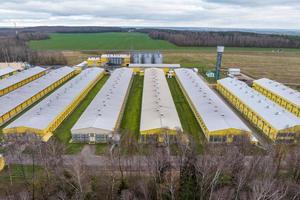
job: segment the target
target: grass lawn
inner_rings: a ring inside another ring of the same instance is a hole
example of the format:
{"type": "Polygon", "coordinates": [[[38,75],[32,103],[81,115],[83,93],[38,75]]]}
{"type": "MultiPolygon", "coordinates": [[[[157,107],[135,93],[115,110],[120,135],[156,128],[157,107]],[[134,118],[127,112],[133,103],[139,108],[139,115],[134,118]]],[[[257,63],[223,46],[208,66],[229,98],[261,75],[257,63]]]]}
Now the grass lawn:
{"type": "MultiPolygon", "coordinates": [[[[32,184],[33,178],[33,166],[31,165],[24,165],[12,164],[14,165],[10,165],[10,170],[7,165],[0,174],[0,195],[5,195],[6,191],[10,189],[11,185],[10,184],[12,183],[14,188],[24,188],[27,184],[27,187],[32,187],[28,184],[32,184]]],[[[42,177],[43,177],[43,168],[39,166],[35,166],[34,169],[35,174],[34,175],[36,181],[42,177]]]]}
{"type": "Polygon", "coordinates": [[[109,76],[105,75],[92,89],[84,99],[78,106],[71,114],[69,117],[65,119],[62,123],[56,130],[54,133],[54,137],[58,139],[58,140],[66,145],[66,153],[69,154],[75,154],[80,152],[84,145],[85,144],[73,144],[69,143],[69,142],[71,138],[71,131],[70,131],[73,126],[85,110],[96,95],[100,90],[108,78],[109,76]]]}
{"type": "Polygon", "coordinates": [[[133,133],[137,140],[139,136],[140,119],[141,111],[143,84],[144,76],[135,75],[133,79],[132,87],[131,88],[126,105],[124,112],[124,114],[120,125],[120,129],[125,130],[127,130],[133,133]]]}
{"type": "Polygon", "coordinates": [[[167,79],[168,81],[169,86],[175,105],[182,125],[184,132],[191,134],[193,138],[200,147],[202,143],[205,139],[204,135],[188,103],[183,93],[180,88],[180,87],[175,78],[170,78],[172,79],[167,79]]]}
{"type": "Polygon", "coordinates": [[[102,155],[106,153],[109,149],[110,146],[107,144],[96,144],[95,150],[95,154],[98,155],[102,155]]]}

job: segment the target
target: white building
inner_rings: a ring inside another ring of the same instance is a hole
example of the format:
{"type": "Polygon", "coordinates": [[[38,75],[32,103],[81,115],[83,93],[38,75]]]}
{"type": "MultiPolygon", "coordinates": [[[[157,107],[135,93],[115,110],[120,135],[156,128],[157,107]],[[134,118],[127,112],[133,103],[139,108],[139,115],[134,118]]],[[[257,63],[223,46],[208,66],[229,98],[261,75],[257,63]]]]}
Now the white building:
{"type": "Polygon", "coordinates": [[[112,139],[114,135],[116,130],[119,126],[130,88],[131,83],[133,75],[133,70],[126,68],[121,68],[115,70],[105,84],[101,90],[96,96],[84,112],[76,123],[71,130],[72,134],[72,142],[79,142],[98,143],[107,142],[112,139]]]}
{"type": "Polygon", "coordinates": [[[182,130],[181,123],[170,91],[168,85],[163,69],[151,68],[145,70],[144,84],[142,102],[141,121],[140,125],[141,141],[153,140],[164,141],[165,136],[175,135],[177,130],[182,130]]]}

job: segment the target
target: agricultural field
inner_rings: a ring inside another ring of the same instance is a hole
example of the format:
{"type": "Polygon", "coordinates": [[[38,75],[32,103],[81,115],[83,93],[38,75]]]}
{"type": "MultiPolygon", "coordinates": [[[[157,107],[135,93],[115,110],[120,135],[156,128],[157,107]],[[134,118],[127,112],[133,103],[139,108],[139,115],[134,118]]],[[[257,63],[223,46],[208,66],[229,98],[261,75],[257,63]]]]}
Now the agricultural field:
{"type": "MultiPolygon", "coordinates": [[[[150,38],[145,34],[139,33],[94,33],[92,34],[52,34],[50,40],[32,41],[28,44],[32,49],[41,50],[49,50],[62,51],[70,65],[77,64],[91,55],[96,55],[109,50],[161,50],[164,55],[165,63],[179,63],[184,67],[196,67],[203,71],[211,70],[214,68],[216,56],[216,49],[212,47],[179,47],[166,41],[158,40],[154,40],[150,38]]],[[[234,48],[230,47],[225,49],[223,64],[223,68],[238,67],[246,74],[254,78],[267,77],[294,86],[300,85],[300,72],[299,68],[300,64],[300,49],[282,49],[282,53],[273,53],[274,49],[266,48],[234,48]]]]}
{"type": "MultiPolygon", "coordinates": [[[[223,59],[223,67],[224,69],[232,67],[236,67],[241,68],[242,72],[256,79],[264,77],[270,78],[289,85],[292,86],[300,86],[300,51],[296,50],[286,50],[279,54],[272,52],[272,49],[259,49],[255,48],[251,49],[247,48],[240,48],[236,49],[226,48],[223,59]]],[[[179,63],[183,67],[194,67],[199,68],[200,72],[205,72],[208,70],[214,70],[216,55],[216,50],[211,48],[207,48],[204,50],[199,51],[187,50],[166,50],[162,51],[165,63],[179,63]]],[[[86,59],[90,55],[98,55],[106,51],[95,51],[89,52],[83,51],[63,51],[63,53],[70,65],[74,65],[86,59]]]]}
{"type": "MultiPolygon", "coordinates": [[[[159,50],[163,53],[165,63],[179,63],[184,67],[197,67],[202,71],[213,70],[216,58],[216,48],[212,47],[179,47],[166,41],[156,40],[149,38],[146,34],[138,33],[97,33],[93,34],[52,34],[50,40],[32,41],[28,44],[32,49],[41,50],[61,51],[67,59],[69,65],[73,65],[77,64],[91,55],[98,55],[109,50],[159,50]]],[[[275,49],[267,48],[240,48],[226,47],[223,60],[223,68],[238,67],[246,74],[254,78],[267,77],[296,87],[300,85],[300,72],[299,68],[300,64],[300,49],[282,49],[281,53],[274,52],[275,49]]]]}
{"type": "Polygon", "coordinates": [[[86,33],[82,34],[78,33],[72,34],[52,34],[50,39],[46,40],[34,41],[30,41],[29,45],[32,49],[41,50],[128,50],[132,49],[139,50],[146,50],[167,49],[171,49],[176,48],[176,46],[166,41],[160,40],[153,40],[145,34],[137,33],[86,33]]]}
{"type": "MultiPolygon", "coordinates": [[[[231,51],[226,48],[223,59],[223,68],[237,67],[241,69],[244,73],[256,79],[266,77],[294,86],[300,85],[300,51],[288,51],[278,54],[274,53],[269,49],[255,51],[250,50],[246,49],[240,49],[240,51],[231,51]]],[[[196,67],[200,69],[200,72],[214,69],[215,62],[216,58],[216,52],[210,51],[208,50],[207,52],[201,51],[172,52],[168,52],[164,53],[164,61],[167,63],[179,63],[185,67],[196,67]]]]}

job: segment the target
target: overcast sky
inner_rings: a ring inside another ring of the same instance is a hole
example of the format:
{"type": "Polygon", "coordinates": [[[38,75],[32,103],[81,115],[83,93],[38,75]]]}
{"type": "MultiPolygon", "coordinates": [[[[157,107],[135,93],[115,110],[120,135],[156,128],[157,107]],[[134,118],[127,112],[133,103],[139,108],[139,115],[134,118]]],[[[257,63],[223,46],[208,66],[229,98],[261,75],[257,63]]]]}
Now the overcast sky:
{"type": "Polygon", "coordinates": [[[49,25],[65,25],[118,26],[158,26],[201,27],[248,28],[271,28],[294,29],[300,29],[300,0],[85,0],[42,0],[38,1],[28,0],[0,0],[0,26],[12,26],[15,21],[19,27],[26,26],[49,25]]]}

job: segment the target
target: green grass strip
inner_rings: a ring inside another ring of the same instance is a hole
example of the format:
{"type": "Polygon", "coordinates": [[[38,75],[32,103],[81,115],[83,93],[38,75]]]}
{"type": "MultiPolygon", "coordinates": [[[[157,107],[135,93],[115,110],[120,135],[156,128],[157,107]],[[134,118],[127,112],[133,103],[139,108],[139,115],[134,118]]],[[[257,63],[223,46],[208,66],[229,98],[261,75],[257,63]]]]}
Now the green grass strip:
{"type": "Polygon", "coordinates": [[[126,130],[132,132],[136,138],[137,140],[139,136],[140,121],[141,113],[142,96],[143,90],[143,82],[144,78],[143,76],[135,75],[133,79],[132,87],[131,88],[126,105],[120,127],[121,130],[126,130]]]}
{"type": "Polygon", "coordinates": [[[196,142],[201,148],[202,141],[204,141],[205,140],[204,135],[194,115],[192,110],[189,105],[188,102],[180,88],[180,87],[175,78],[169,78],[168,81],[169,86],[176,108],[177,111],[184,131],[185,132],[192,135],[193,138],[196,142]]]}

